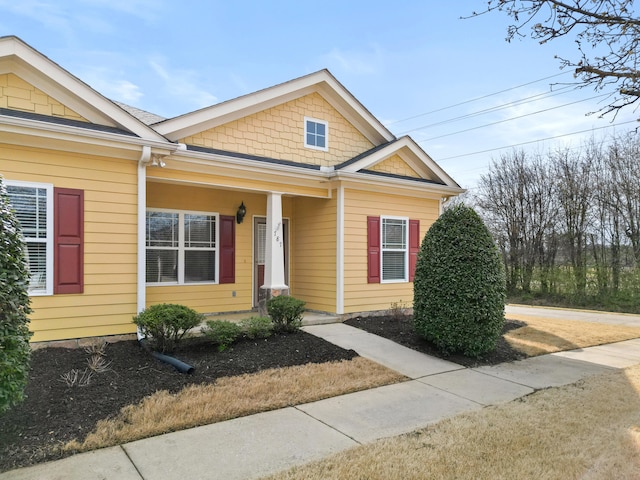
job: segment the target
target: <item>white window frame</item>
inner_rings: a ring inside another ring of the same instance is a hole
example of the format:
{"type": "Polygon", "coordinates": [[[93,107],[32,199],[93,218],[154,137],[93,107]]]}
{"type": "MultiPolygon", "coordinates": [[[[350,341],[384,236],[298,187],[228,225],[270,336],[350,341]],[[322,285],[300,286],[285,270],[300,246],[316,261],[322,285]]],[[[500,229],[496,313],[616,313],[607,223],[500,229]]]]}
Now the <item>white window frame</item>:
{"type": "Polygon", "coordinates": [[[404,283],[408,282],[409,263],[409,218],[400,216],[380,216],[380,283],[404,283]],[[405,241],[405,245],[404,249],[390,248],[385,248],[384,226],[385,220],[399,220],[404,221],[405,231],[404,237],[405,241]],[[404,277],[401,279],[384,279],[384,258],[385,252],[397,252],[402,250],[404,253],[404,277]]]}
{"type": "MultiPolygon", "coordinates": [[[[167,209],[147,208],[145,214],[145,255],[147,250],[165,250],[174,249],[175,247],[168,248],[162,247],[150,247],[146,245],[146,212],[157,212],[178,214],[178,255],[177,282],[146,282],[146,286],[164,286],[187,285],[212,285],[219,284],[220,272],[219,254],[220,252],[220,218],[219,213],[213,212],[167,209]],[[215,236],[216,240],[214,248],[185,247],[185,215],[204,215],[214,217],[216,222],[215,231],[215,236]],[[185,282],[185,251],[210,251],[215,250],[215,281],[185,282]]],[[[145,263],[145,277],[146,275],[146,261],[145,263]]]]}
{"type": "Polygon", "coordinates": [[[4,185],[9,186],[32,188],[36,189],[38,188],[46,190],[46,214],[47,218],[46,223],[46,238],[44,242],[25,239],[25,243],[45,243],[46,247],[45,272],[46,275],[45,288],[40,290],[33,290],[30,286],[28,292],[30,296],[49,296],[53,295],[54,274],[54,208],[53,204],[54,200],[54,189],[53,184],[46,183],[6,180],[4,185]]]}
{"type": "Polygon", "coordinates": [[[304,116],[304,146],[307,148],[319,150],[324,151],[328,151],[329,135],[329,129],[328,122],[323,120],[304,116]],[[307,143],[308,123],[309,122],[325,125],[325,146],[323,147],[318,146],[307,143]]]}

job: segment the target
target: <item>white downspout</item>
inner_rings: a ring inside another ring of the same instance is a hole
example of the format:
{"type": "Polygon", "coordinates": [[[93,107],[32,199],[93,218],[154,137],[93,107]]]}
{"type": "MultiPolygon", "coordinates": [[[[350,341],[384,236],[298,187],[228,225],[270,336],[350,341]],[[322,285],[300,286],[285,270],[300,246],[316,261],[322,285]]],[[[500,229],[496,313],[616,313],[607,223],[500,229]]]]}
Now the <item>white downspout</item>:
{"type": "MultiPolygon", "coordinates": [[[[137,196],[138,200],[137,205],[137,314],[146,308],[146,246],[145,242],[146,232],[145,224],[146,214],[146,166],[151,160],[151,146],[143,146],[142,152],[138,164],[137,181],[138,179],[137,192],[137,196]]],[[[139,341],[144,338],[144,334],[137,327],[137,337],[139,341]]]]}

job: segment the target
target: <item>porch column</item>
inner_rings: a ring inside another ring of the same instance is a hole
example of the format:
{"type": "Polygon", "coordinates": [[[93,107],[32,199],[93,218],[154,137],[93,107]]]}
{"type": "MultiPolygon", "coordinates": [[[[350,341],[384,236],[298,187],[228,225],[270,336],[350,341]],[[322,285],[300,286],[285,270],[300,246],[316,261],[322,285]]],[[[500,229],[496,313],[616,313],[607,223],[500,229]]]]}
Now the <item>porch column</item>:
{"type": "Polygon", "coordinates": [[[285,283],[284,256],[283,221],[282,214],[282,194],[278,192],[270,192],[267,196],[266,234],[265,245],[265,266],[264,283],[261,287],[261,291],[259,297],[259,309],[261,314],[266,314],[266,302],[274,296],[285,295],[289,295],[289,288],[285,283]]]}

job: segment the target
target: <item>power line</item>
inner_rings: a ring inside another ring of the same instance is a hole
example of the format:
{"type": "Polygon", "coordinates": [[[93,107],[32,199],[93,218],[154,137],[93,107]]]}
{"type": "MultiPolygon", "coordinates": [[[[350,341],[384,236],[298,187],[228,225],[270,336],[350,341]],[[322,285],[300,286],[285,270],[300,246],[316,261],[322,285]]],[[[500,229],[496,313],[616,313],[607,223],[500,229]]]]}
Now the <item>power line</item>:
{"type": "Polygon", "coordinates": [[[385,125],[387,126],[421,117],[446,110],[477,101],[514,90],[526,86],[570,73],[569,71],[559,73],[512,87],[496,92],[488,94],[448,106],[439,108],[431,111],[426,112],[402,119],[389,122],[385,125]]]}
{"type": "Polygon", "coordinates": [[[553,92],[549,92],[541,93],[499,105],[460,116],[451,118],[430,124],[418,127],[398,133],[398,135],[405,135],[412,132],[446,124],[461,120],[463,120],[489,113],[493,113],[508,108],[521,105],[523,104],[550,98],[559,95],[564,94],[567,89],[572,88],[571,86],[567,86],[553,92]]]}
{"type": "Polygon", "coordinates": [[[535,143],[558,139],[561,138],[609,128],[625,125],[638,122],[635,120],[630,120],[625,122],[587,129],[555,136],[523,142],[516,144],[478,151],[443,158],[436,160],[439,162],[486,153],[502,150],[535,143]]]}
{"type": "Polygon", "coordinates": [[[609,93],[602,94],[568,103],[533,112],[522,115],[501,120],[473,127],[458,131],[437,136],[422,140],[420,142],[425,142],[450,136],[495,125],[515,120],[561,108],[597,98],[608,96],[609,93]]]}

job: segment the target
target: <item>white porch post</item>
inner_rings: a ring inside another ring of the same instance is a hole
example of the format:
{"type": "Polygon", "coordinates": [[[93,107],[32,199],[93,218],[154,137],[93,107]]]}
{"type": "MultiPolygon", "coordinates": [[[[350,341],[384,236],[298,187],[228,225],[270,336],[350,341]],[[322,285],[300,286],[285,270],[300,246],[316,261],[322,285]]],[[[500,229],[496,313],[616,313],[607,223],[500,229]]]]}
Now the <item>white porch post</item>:
{"type": "Polygon", "coordinates": [[[278,192],[270,192],[267,196],[267,205],[265,255],[265,266],[264,283],[261,287],[259,307],[262,312],[266,311],[266,303],[272,296],[288,295],[290,289],[285,283],[284,254],[283,222],[282,211],[282,194],[278,192]]]}

